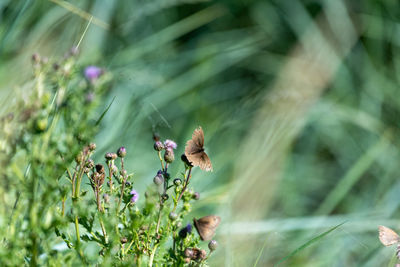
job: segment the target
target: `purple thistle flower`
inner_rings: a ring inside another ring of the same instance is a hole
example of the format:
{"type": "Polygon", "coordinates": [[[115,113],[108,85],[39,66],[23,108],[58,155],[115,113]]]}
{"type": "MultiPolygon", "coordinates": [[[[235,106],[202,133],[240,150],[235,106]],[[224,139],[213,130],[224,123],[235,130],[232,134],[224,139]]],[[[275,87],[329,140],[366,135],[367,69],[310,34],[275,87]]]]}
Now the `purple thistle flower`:
{"type": "Polygon", "coordinates": [[[139,197],[139,195],[136,190],[132,189],[133,190],[129,193],[132,195],[130,202],[131,200],[131,204],[132,203],[138,202],[137,201],[139,197]]]}
{"type": "Polygon", "coordinates": [[[168,139],[164,141],[164,145],[166,149],[175,149],[177,148],[177,144],[173,141],[168,139]]]}
{"type": "Polygon", "coordinates": [[[185,238],[186,236],[192,232],[192,226],[189,222],[186,226],[179,231],[179,235],[181,238],[185,238]]]}
{"type": "Polygon", "coordinates": [[[103,74],[103,70],[100,68],[96,66],[89,66],[85,68],[84,73],[85,76],[87,80],[89,80],[91,82],[95,81],[97,79],[103,74]]]}

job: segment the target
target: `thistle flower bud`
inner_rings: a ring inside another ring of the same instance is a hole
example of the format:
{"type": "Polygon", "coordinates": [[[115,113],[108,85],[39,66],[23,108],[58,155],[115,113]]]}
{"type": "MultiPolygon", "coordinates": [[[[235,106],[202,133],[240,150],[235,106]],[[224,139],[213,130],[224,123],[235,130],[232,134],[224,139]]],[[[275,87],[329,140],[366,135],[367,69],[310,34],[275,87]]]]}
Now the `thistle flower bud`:
{"type": "Polygon", "coordinates": [[[175,178],[173,182],[175,186],[178,186],[182,184],[182,180],[180,178],[176,178],[176,180],[175,178]]]}
{"type": "Polygon", "coordinates": [[[164,202],[165,201],[169,199],[169,195],[165,193],[166,194],[164,194],[161,196],[164,202]]]}
{"type": "Polygon", "coordinates": [[[192,232],[192,226],[189,222],[186,226],[179,231],[179,235],[181,238],[185,238],[186,236],[192,232]]]}
{"type": "Polygon", "coordinates": [[[193,249],[189,248],[186,248],[184,251],[184,256],[187,258],[189,258],[189,260],[193,258],[194,257],[194,253],[193,249]]]}
{"type": "Polygon", "coordinates": [[[120,147],[117,152],[118,157],[123,158],[125,157],[127,152],[126,151],[125,147],[120,147]]]}
{"type": "Polygon", "coordinates": [[[211,240],[208,245],[208,247],[210,250],[211,251],[217,250],[216,249],[218,246],[218,242],[215,240],[211,240]]]}
{"type": "Polygon", "coordinates": [[[200,193],[199,192],[195,192],[192,197],[193,199],[198,200],[200,199],[200,193]]]}
{"type": "Polygon", "coordinates": [[[164,147],[164,146],[162,142],[160,141],[156,141],[154,144],[154,148],[156,151],[160,151],[165,148],[164,147]]]}
{"type": "Polygon", "coordinates": [[[75,158],[75,162],[78,164],[80,164],[83,160],[83,154],[81,151],[75,158]]]}
{"type": "Polygon", "coordinates": [[[38,53],[34,53],[32,56],[32,59],[33,63],[37,64],[40,63],[41,59],[40,60],[40,55],[38,53]]]}
{"type": "Polygon", "coordinates": [[[117,154],[109,152],[105,154],[105,158],[107,161],[114,160],[117,158],[117,154]]]}
{"type": "Polygon", "coordinates": [[[128,180],[125,184],[126,187],[130,187],[131,185],[131,184],[128,180]]]}
{"type": "Polygon", "coordinates": [[[207,255],[207,252],[204,250],[200,250],[198,254],[197,259],[203,260],[206,259],[207,255]]]}
{"type": "Polygon", "coordinates": [[[96,148],[96,144],[94,143],[90,143],[89,146],[88,145],[90,151],[93,152],[96,148]]]}
{"type": "Polygon", "coordinates": [[[120,174],[122,177],[126,177],[127,175],[127,171],[124,169],[123,168],[120,172],[120,174]]]}
{"type": "Polygon", "coordinates": [[[174,154],[173,149],[168,148],[167,150],[166,148],[164,155],[164,159],[167,163],[171,163],[173,162],[175,158],[174,159],[174,154]]]}
{"type": "Polygon", "coordinates": [[[85,167],[91,169],[93,169],[95,165],[93,160],[92,159],[88,159],[86,162],[86,163],[85,167]]]}
{"type": "Polygon", "coordinates": [[[169,218],[171,221],[175,221],[178,217],[177,213],[173,212],[170,212],[169,214],[169,218]]]}
{"type": "Polygon", "coordinates": [[[158,175],[158,173],[154,178],[153,180],[154,184],[159,185],[163,184],[164,182],[164,177],[162,175],[158,175]]]}
{"type": "Polygon", "coordinates": [[[124,244],[128,242],[128,241],[126,237],[122,237],[120,240],[121,243],[124,244]]]}

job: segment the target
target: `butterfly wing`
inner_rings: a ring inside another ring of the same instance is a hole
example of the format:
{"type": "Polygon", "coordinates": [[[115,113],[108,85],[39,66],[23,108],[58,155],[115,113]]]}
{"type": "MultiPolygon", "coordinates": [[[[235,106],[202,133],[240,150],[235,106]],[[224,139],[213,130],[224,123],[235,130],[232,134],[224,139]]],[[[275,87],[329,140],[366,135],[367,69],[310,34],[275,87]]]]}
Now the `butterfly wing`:
{"type": "Polygon", "coordinates": [[[193,141],[196,145],[198,147],[201,149],[203,148],[204,144],[204,133],[200,125],[197,129],[195,129],[192,135],[192,139],[193,141]]]}
{"type": "Polygon", "coordinates": [[[389,228],[384,226],[379,226],[379,238],[382,244],[386,246],[390,246],[394,244],[399,243],[400,239],[399,235],[396,232],[389,228]]]}
{"type": "Polygon", "coordinates": [[[219,224],[221,220],[220,216],[211,215],[200,218],[199,220],[193,219],[195,227],[200,236],[201,239],[205,241],[211,240],[215,233],[215,231],[219,224]]]}
{"type": "Polygon", "coordinates": [[[199,160],[199,164],[198,165],[202,170],[209,171],[213,171],[212,165],[211,161],[208,156],[205,152],[201,152],[198,156],[199,160]]]}

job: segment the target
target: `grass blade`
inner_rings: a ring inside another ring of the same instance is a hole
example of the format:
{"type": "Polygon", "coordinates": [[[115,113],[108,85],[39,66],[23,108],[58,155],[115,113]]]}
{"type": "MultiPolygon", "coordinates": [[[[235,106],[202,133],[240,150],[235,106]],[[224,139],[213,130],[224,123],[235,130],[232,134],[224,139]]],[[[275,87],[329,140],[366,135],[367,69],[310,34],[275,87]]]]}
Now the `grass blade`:
{"type": "Polygon", "coordinates": [[[263,251],[267,243],[268,239],[269,238],[266,238],[262,247],[256,260],[253,266],[254,267],[256,267],[260,258],[261,258],[263,251]]]}
{"type": "Polygon", "coordinates": [[[96,126],[99,125],[99,124],[110,108],[113,103],[115,99],[115,96],[114,96],[111,102],[105,110],[101,115],[98,120],[97,120],[95,124],[96,126]]]}
{"type": "Polygon", "coordinates": [[[302,250],[306,248],[312,244],[316,242],[327,235],[331,232],[335,230],[339,227],[345,223],[346,222],[344,222],[335,226],[319,235],[306,242],[306,243],[302,245],[283,258],[277,262],[274,266],[277,266],[283,262],[287,260],[302,250]]]}

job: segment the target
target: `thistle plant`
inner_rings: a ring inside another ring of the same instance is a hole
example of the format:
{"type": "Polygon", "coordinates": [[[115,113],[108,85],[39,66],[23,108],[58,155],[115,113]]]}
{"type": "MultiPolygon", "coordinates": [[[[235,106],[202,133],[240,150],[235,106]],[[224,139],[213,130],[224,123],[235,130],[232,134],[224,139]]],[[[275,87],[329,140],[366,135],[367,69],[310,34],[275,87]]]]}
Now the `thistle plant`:
{"type": "Polygon", "coordinates": [[[187,217],[193,206],[201,197],[190,185],[192,170],[198,166],[205,171],[212,170],[211,161],[203,150],[204,136],[201,128],[197,129],[192,139],[188,141],[184,152],[178,161],[174,154],[178,147],[174,141],[167,139],[162,142],[157,134],[154,138],[155,162],[154,177],[136,177],[124,160],[130,155],[128,149],[121,147],[105,154],[103,162],[95,162],[97,144],[91,143],[99,127],[104,108],[100,104],[102,95],[110,88],[112,75],[103,69],[95,66],[84,67],[77,64],[77,49],[73,49],[60,60],[52,61],[37,54],[31,56],[34,69],[32,81],[23,86],[20,97],[7,115],[1,117],[0,132],[1,195],[2,201],[1,212],[10,216],[0,220],[0,261],[3,266],[43,265],[56,266],[97,265],[133,266],[205,266],[208,258],[218,245],[217,241],[211,240],[220,221],[218,216],[211,215],[198,219],[187,217]],[[146,192],[140,192],[134,187],[137,179],[147,179],[149,186],[146,192]],[[181,164],[181,173],[176,176],[169,172],[171,164],[181,164]]]}
{"type": "Polygon", "coordinates": [[[71,200],[73,204],[68,212],[69,221],[74,224],[75,230],[74,234],[57,229],[57,235],[63,238],[68,247],[75,250],[81,259],[88,264],[130,264],[153,266],[182,266],[186,265],[205,266],[207,257],[217,248],[217,242],[212,239],[208,245],[208,252],[199,246],[207,231],[207,240],[212,237],[219,222],[219,216],[217,224],[201,225],[194,219],[199,236],[194,233],[194,228],[187,218],[193,203],[199,199],[201,195],[189,188],[189,181],[193,167],[183,154],[182,159],[182,172],[179,178],[173,178],[168,171],[171,164],[175,163],[174,150],[178,147],[173,140],[160,141],[155,139],[154,147],[161,169],[157,170],[149,189],[143,194],[138,193],[134,188],[136,177],[130,172],[124,161],[129,154],[125,147],[120,147],[115,153],[111,152],[105,153],[104,162],[95,164],[91,158],[96,146],[92,144],[85,146],[76,159],[75,166],[72,171],[68,170],[68,179],[71,184],[71,200]],[[83,242],[94,242],[101,257],[87,257],[84,251],[83,242]],[[93,193],[80,192],[80,184],[84,179],[90,182],[93,193]]]}

